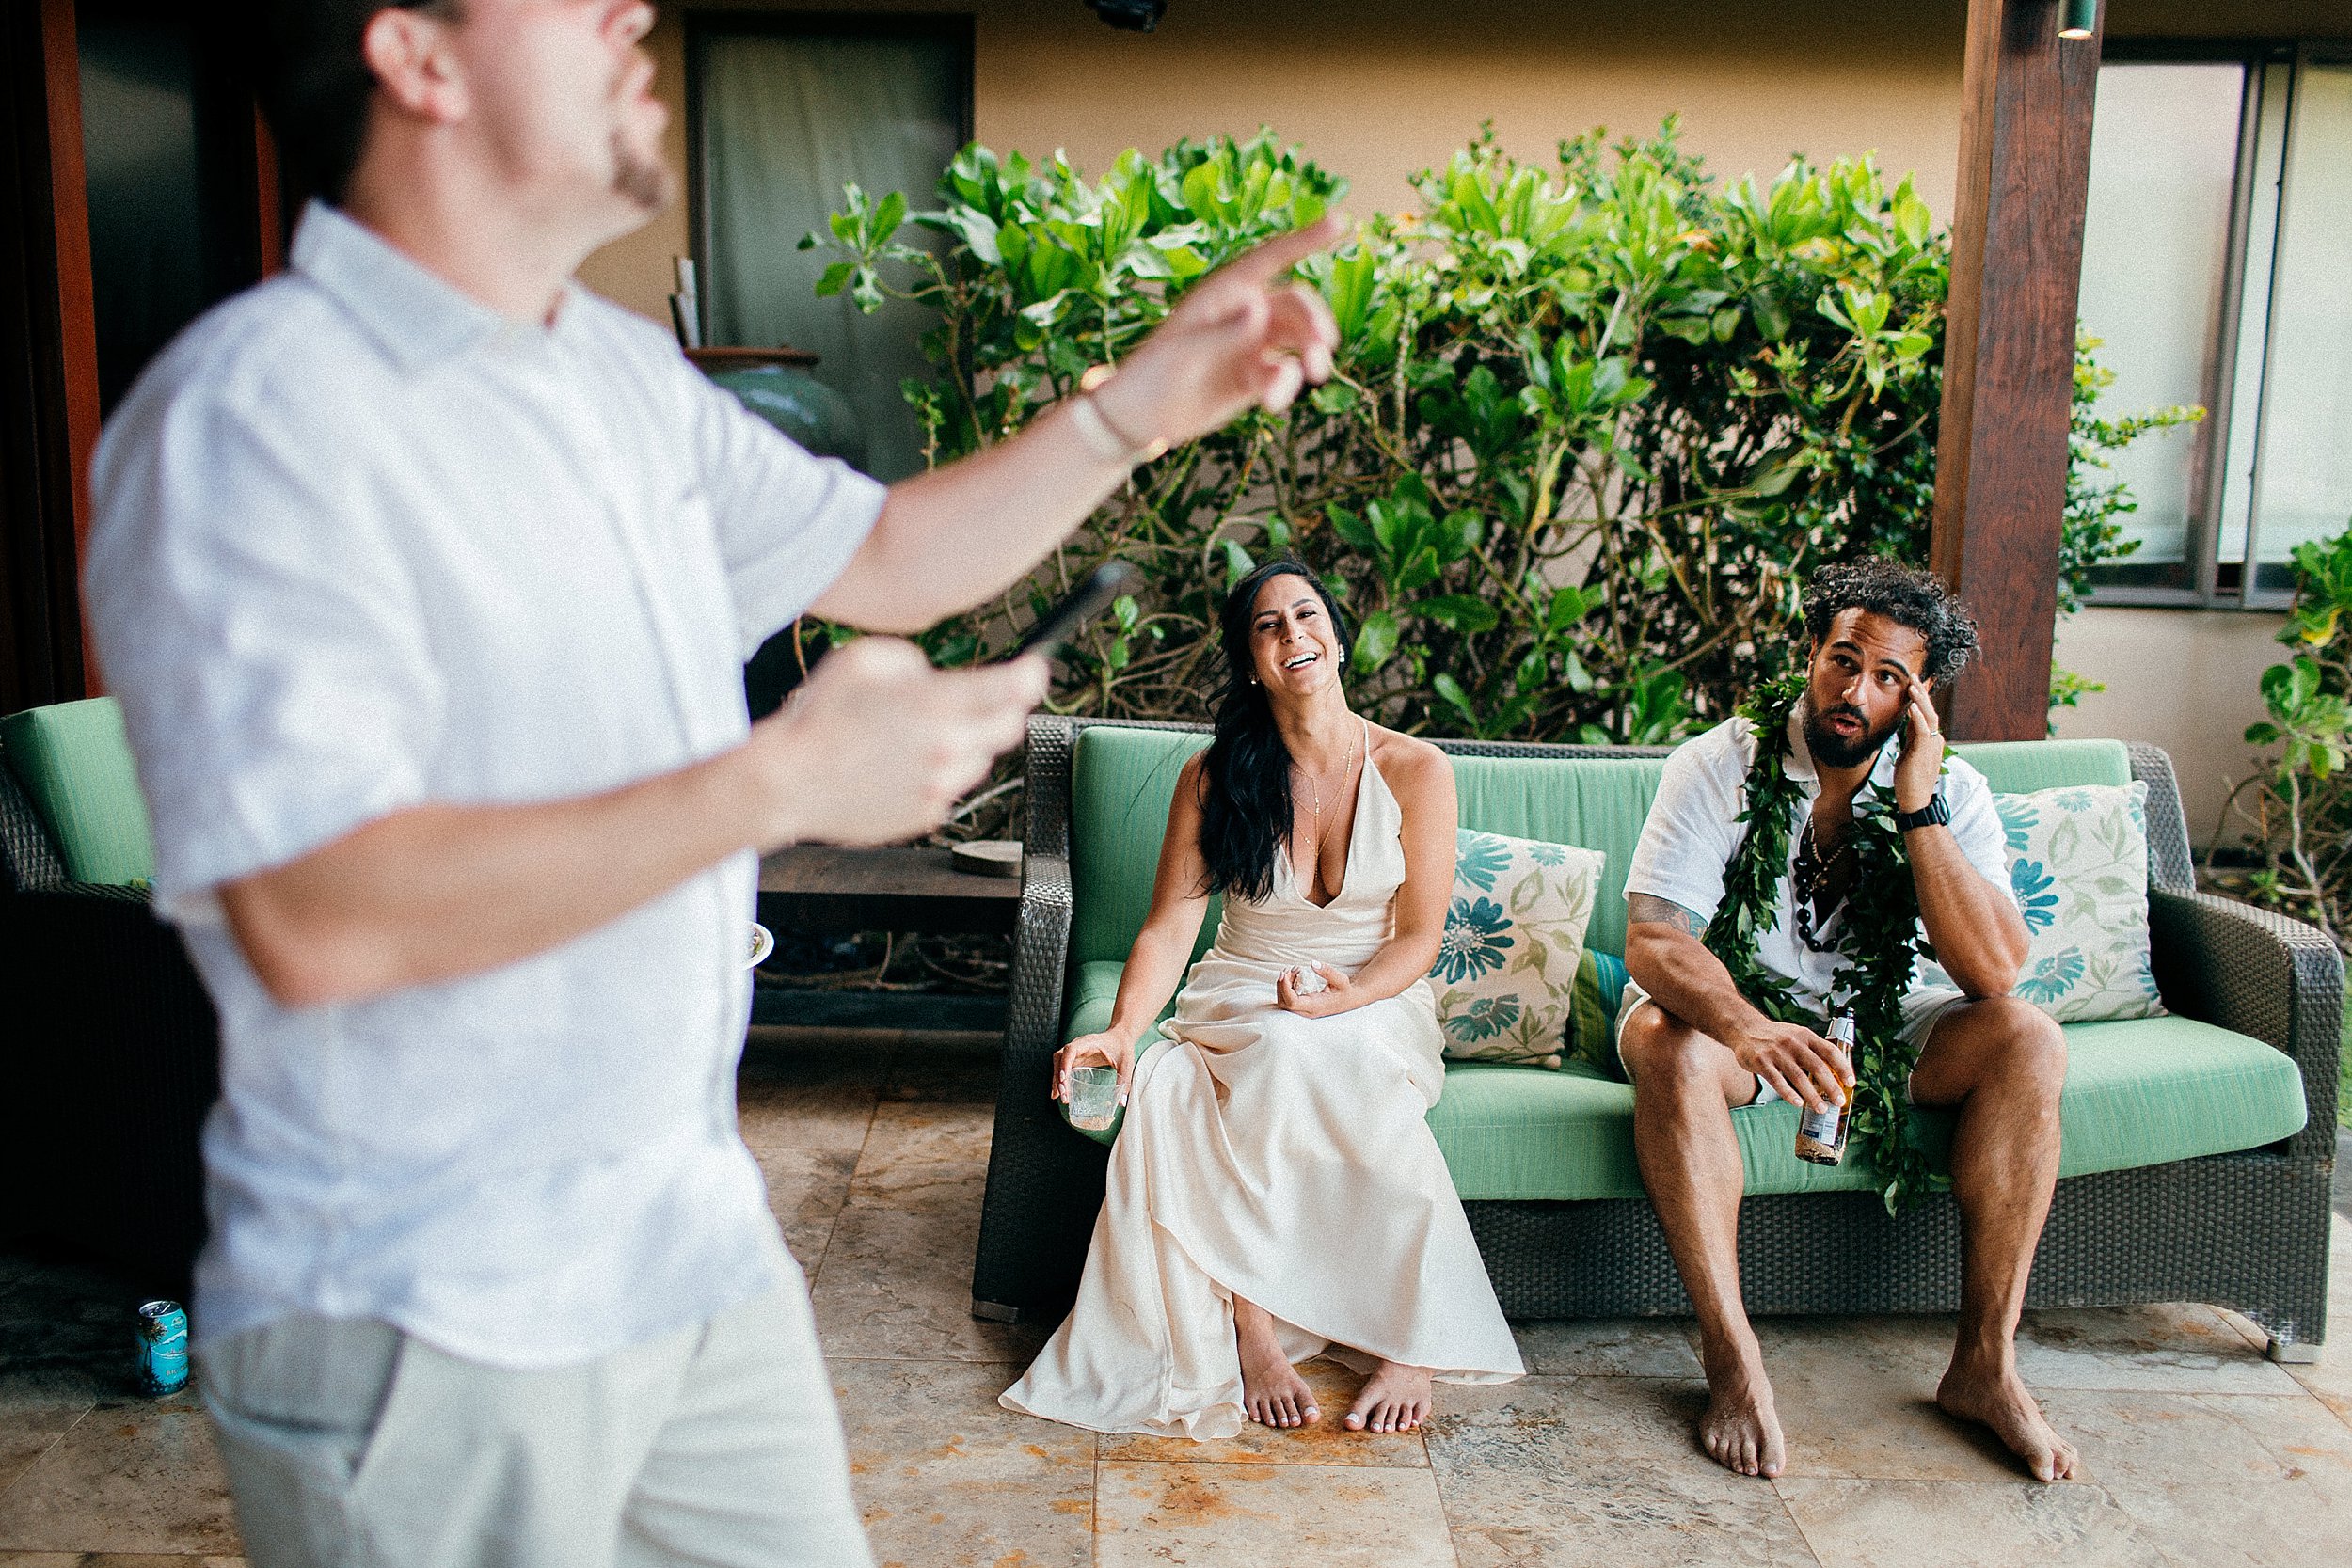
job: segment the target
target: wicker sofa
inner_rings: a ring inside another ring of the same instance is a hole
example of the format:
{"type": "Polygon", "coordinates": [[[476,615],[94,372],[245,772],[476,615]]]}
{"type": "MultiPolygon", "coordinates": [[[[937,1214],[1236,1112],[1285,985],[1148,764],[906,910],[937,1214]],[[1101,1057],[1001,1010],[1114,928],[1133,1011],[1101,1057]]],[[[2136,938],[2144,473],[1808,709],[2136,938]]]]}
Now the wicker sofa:
{"type": "Polygon", "coordinates": [[[147,819],[116,705],[96,699],[27,711],[0,721],[0,957],[16,1026],[0,1032],[0,1097],[17,1112],[0,1161],[0,1235],[41,1236],[112,1265],[143,1293],[182,1295],[206,1231],[199,1132],[219,1087],[216,1015],[176,932],[152,915],[144,881],[153,866],[147,819]]]}
{"type": "MultiPolygon", "coordinates": [[[[2071,1026],[2065,1165],[2030,1287],[2032,1306],[2074,1306],[2195,1299],[2238,1308],[2264,1324],[2280,1357],[2311,1357],[2324,1336],[2343,965],[2331,942],[2312,927],[2196,891],[2171,765],[2160,751],[2106,741],[1962,747],[2000,790],[2142,779],[2149,784],[2151,919],[2157,980],[2170,1017],[2071,1026]]],[[[1064,1124],[1041,1089],[1059,1042],[1105,1022],[1121,960],[1143,916],[1174,774],[1206,733],[1179,727],[1040,717],[1027,737],[1027,863],[1004,1064],[973,1287],[973,1312],[995,1320],[1054,1319],[1073,1298],[1103,1184],[1105,1150],[1064,1124]]],[[[1632,1164],[1629,1088],[1599,1072],[1455,1065],[1432,1119],[1506,1313],[1521,1319],[1684,1313],[1689,1304],[1632,1164]]],[[[1855,1164],[1829,1174],[1790,1158],[1794,1111],[1778,1105],[1738,1117],[1749,1181],[1740,1245],[1746,1300],[1756,1313],[1949,1311],[1958,1304],[1959,1226],[1948,1196],[1890,1219],[1855,1164]]],[[[1465,826],[1603,848],[1610,862],[1587,943],[1621,952],[1624,865],[1663,760],[1658,750],[1439,742],[1454,758],[1465,826]]],[[[1919,1113],[1931,1139],[1948,1136],[1948,1114],[1919,1113]]]]}

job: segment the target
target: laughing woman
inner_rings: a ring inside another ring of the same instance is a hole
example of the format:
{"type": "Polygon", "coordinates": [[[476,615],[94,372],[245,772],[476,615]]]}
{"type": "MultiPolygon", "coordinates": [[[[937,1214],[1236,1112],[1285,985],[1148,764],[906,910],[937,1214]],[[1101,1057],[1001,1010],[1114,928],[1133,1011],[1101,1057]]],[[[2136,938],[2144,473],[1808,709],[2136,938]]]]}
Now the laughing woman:
{"type": "Polygon", "coordinates": [[[1212,746],[1178,780],[1149,913],[1125,967],[1109,1028],[1070,1042],[1057,1057],[1052,1093],[1062,1097],[1073,1068],[1113,1065],[1128,1104],[1075,1307],[1004,1404],[1098,1432],[1229,1437],[1248,1419],[1290,1428],[1320,1417],[1294,1364],[1327,1350],[1370,1375],[1343,1421],[1350,1430],[1412,1431],[1428,1417],[1432,1380],[1502,1383],[1524,1371],[1425,1117],[1442,1088],[1441,1035],[1427,974],[1438,952],[1453,875],[1456,812],[1451,766],[1434,746],[1372,725],[1350,711],[1341,687],[1343,643],[1338,608],[1303,564],[1279,560],[1237,583],[1221,615],[1227,674],[1212,746]],[[1185,962],[1213,893],[1227,895],[1215,943],[1186,978],[1185,962]],[[1182,980],[1164,1049],[1137,1051],[1182,980]]]}

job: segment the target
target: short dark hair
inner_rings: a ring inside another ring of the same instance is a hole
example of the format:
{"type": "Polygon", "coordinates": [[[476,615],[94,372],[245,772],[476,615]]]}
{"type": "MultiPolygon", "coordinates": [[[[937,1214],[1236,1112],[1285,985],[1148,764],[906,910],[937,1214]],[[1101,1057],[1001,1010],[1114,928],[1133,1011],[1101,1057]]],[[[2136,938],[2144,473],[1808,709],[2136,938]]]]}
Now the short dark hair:
{"type": "Polygon", "coordinates": [[[1959,674],[1980,647],[1975,619],[1963,603],[1935,576],[1881,556],[1820,567],[1808,581],[1802,607],[1808,635],[1817,643],[1826,638],[1837,614],[1856,608],[1887,618],[1920,633],[1927,644],[1924,677],[1937,682],[1959,674]]]}
{"type": "Polygon", "coordinates": [[[398,8],[459,20],[463,0],[260,0],[255,51],[262,109],[273,135],[288,184],[295,194],[340,204],[361,152],[375,80],[364,57],[363,40],[370,22],[381,11],[398,8]]]}

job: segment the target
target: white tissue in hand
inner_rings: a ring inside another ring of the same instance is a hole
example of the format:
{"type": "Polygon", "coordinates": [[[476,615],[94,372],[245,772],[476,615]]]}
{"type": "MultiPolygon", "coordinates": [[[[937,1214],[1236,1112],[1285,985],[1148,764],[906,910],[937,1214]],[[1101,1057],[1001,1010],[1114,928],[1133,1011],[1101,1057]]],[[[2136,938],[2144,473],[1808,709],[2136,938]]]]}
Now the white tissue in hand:
{"type": "Polygon", "coordinates": [[[1299,995],[1311,995],[1327,991],[1329,988],[1328,983],[1317,970],[1307,966],[1296,966],[1290,971],[1294,992],[1299,995]]]}

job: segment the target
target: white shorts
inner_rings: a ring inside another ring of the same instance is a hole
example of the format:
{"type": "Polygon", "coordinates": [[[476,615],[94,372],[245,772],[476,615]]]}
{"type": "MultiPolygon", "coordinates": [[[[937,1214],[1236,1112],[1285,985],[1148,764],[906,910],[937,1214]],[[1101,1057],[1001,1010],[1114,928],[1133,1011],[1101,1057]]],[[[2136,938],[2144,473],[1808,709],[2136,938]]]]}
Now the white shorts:
{"type": "Polygon", "coordinates": [[[377,1568],[393,1563],[477,1568],[869,1568],[872,1561],[852,1494],[842,1434],[804,1290],[796,1270],[789,1283],[704,1324],[578,1366],[518,1372],[464,1362],[380,1322],[291,1316],[230,1337],[200,1353],[200,1377],[253,1568],[377,1568]]]}
{"type": "MultiPolygon", "coordinates": [[[[1901,1004],[1903,1022],[1898,1037],[1923,1049],[1938,1023],[1954,1007],[1970,1000],[1959,989],[1947,986],[1925,986],[1906,993],[1901,1004]]],[[[1637,983],[1628,979],[1616,1019],[1615,1042],[1620,1069],[1629,1083],[1632,1076],[1623,1058],[1623,1036],[1627,1022],[1639,1006],[1656,1004],[1637,983]]],[[[1758,1074],[1756,1096],[1746,1104],[1753,1106],[1776,1101],[1781,1096],[1758,1074]]]]}

